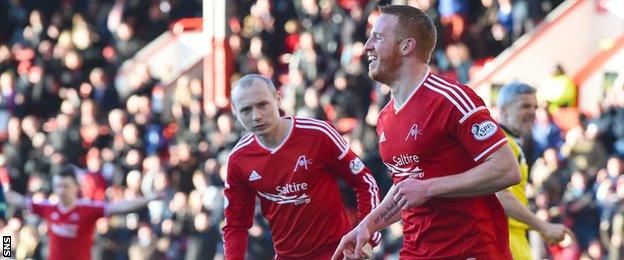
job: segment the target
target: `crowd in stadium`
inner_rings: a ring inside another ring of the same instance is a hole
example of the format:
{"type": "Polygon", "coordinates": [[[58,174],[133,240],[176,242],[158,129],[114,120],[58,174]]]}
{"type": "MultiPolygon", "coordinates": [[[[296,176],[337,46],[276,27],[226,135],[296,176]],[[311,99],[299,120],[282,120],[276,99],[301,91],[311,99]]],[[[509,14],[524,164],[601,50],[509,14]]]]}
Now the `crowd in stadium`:
{"type": "MultiPolygon", "coordinates": [[[[48,1],[0,0],[0,182],[21,193],[32,195],[33,200],[51,199],[51,176],[67,163],[78,167],[82,198],[99,201],[119,201],[164,191],[168,195],[164,201],[154,201],[140,213],[99,219],[92,257],[96,259],[141,259],[162,258],[210,259],[222,253],[220,228],[223,217],[223,181],[228,153],[242,135],[241,128],[228,109],[202,110],[202,80],[182,76],[171,90],[166,90],[145,66],[139,66],[132,75],[132,91],[122,97],[113,80],[121,64],[167,29],[170,23],[180,18],[201,15],[201,1],[112,1],[48,1]],[[171,108],[164,106],[166,97],[173,99],[171,108]]],[[[286,114],[318,118],[331,122],[350,143],[353,150],[373,172],[384,194],[392,183],[379,157],[375,127],[377,114],[389,98],[389,89],[374,83],[368,76],[363,46],[376,12],[377,2],[365,0],[238,1],[231,6],[232,16],[227,22],[231,33],[227,40],[235,57],[235,78],[255,72],[275,81],[283,97],[283,109],[286,114]]],[[[580,126],[564,131],[552,119],[553,106],[540,106],[527,154],[531,166],[529,194],[533,211],[548,221],[563,223],[574,231],[577,243],[565,248],[534,246],[545,257],[583,256],[587,259],[620,258],[624,245],[624,176],[624,82],[620,81],[591,113],[580,117],[580,126]]],[[[439,33],[438,45],[431,63],[432,70],[465,84],[479,65],[497,55],[523,34],[531,30],[560,0],[409,0],[400,2],[419,7],[434,19],[439,33]]],[[[46,224],[33,215],[8,209],[6,221],[0,223],[2,235],[12,234],[16,258],[46,258],[46,224]]],[[[250,231],[249,259],[271,259],[273,252],[266,223],[256,209],[257,220],[250,231]]],[[[401,226],[395,225],[384,232],[378,256],[396,255],[401,246],[401,226]]]]}

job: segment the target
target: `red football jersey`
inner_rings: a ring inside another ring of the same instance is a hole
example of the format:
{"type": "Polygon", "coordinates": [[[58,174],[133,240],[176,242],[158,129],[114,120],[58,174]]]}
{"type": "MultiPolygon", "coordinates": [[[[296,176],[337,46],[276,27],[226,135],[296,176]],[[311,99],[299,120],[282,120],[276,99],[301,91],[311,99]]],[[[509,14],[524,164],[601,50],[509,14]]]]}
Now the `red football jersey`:
{"type": "Polygon", "coordinates": [[[40,203],[29,201],[28,206],[30,211],[42,217],[47,221],[48,229],[50,256],[50,260],[64,260],[71,259],[82,260],[91,259],[90,255],[91,247],[93,243],[94,229],[97,220],[105,215],[105,210],[106,204],[97,202],[78,201],[74,207],[70,208],[65,208],[58,204],[52,204],[48,201],[44,201],[40,203]]]}
{"type": "MultiPolygon", "coordinates": [[[[260,201],[262,213],[269,223],[274,245],[278,259],[313,259],[324,257],[335,250],[342,236],[352,229],[344,207],[338,185],[338,177],[355,189],[360,219],[367,215],[379,202],[379,189],[370,171],[350,149],[348,145],[336,131],[325,122],[313,119],[290,117],[292,125],[290,133],[283,143],[275,149],[269,149],[261,145],[252,134],[246,134],[232,150],[228,161],[225,194],[226,198],[225,215],[226,224],[223,228],[226,259],[243,259],[247,248],[247,231],[252,225],[256,196],[260,201]]],[[[378,242],[381,236],[376,232],[373,237],[373,242],[378,242]]]]}
{"type": "MultiPolygon", "coordinates": [[[[462,173],[478,165],[490,154],[506,144],[506,139],[500,128],[491,117],[482,100],[468,87],[450,82],[432,73],[429,73],[401,107],[397,107],[392,98],[380,113],[377,128],[379,139],[380,152],[384,163],[389,169],[395,184],[406,178],[428,179],[462,173]]],[[[505,214],[496,196],[492,195],[469,198],[433,198],[422,205],[402,212],[404,228],[404,243],[400,254],[401,258],[452,259],[463,259],[475,257],[479,259],[509,259],[507,224],[505,214]]]]}

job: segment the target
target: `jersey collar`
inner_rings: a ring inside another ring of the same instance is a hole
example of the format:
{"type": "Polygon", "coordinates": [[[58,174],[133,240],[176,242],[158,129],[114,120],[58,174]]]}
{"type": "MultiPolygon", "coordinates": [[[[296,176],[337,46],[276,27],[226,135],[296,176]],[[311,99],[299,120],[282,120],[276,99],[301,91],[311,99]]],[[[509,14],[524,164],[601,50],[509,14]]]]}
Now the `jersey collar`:
{"type": "Polygon", "coordinates": [[[408,97],[403,104],[399,107],[397,107],[397,103],[395,98],[393,97],[394,102],[393,103],[393,109],[396,115],[397,114],[410,102],[410,101],[413,97],[417,91],[417,90],[421,88],[425,81],[429,76],[430,72],[430,68],[428,66],[423,78],[414,86],[416,86],[410,93],[408,97]]]}
{"type": "Polygon", "coordinates": [[[270,152],[271,154],[275,154],[288,140],[292,134],[293,130],[294,132],[295,124],[295,118],[291,116],[286,116],[282,118],[287,118],[291,119],[290,121],[291,125],[290,130],[287,135],[277,147],[273,149],[267,147],[261,143],[259,139],[258,140],[254,134],[254,137],[255,141],[257,142],[259,146],[270,152]]]}
{"type": "Polygon", "coordinates": [[[515,133],[508,128],[501,124],[500,123],[501,128],[508,134],[513,137],[513,138],[518,139],[521,137],[515,133]]]}

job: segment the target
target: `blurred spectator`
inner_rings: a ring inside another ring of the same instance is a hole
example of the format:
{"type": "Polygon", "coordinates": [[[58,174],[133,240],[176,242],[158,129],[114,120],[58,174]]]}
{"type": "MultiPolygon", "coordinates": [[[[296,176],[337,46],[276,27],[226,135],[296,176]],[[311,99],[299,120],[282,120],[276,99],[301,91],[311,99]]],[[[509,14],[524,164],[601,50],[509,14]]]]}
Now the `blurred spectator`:
{"type": "Polygon", "coordinates": [[[580,127],[571,129],[566,133],[566,142],[562,145],[561,150],[562,155],[568,158],[569,165],[566,167],[573,170],[588,171],[596,172],[597,170],[606,166],[607,158],[607,154],[605,149],[602,144],[596,141],[594,136],[590,135],[580,127]]]}
{"type": "MultiPolygon", "coordinates": [[[[201,0],[137,1],[112,0],[104,1],[38,1],[0,0],[0,97],[0,181],[8,180],[14,190],[35,195],[37,199],[51,199],[51,175],[67,162],[84,170],[83,195],[92,199],[110,201],[161,191],[168,194],[167,201],[152,201],[144,213],[100,220],[94,247],[94,258],[206,258],[219,257],[222,252],[217,229],[222,220],[224,163],[231,148],[241,136],[241,128],[230,113],[203,104],[202,79],[180,77],[172,90],[152,75],[148,65],[137,60],[128,76],[129,88],[119,88],[115,81],[118,68],[144,46],[166,30],[171,22],[183,17],[201,16],[201,0]]],[[[389,99],[389,88],[373,83],[368,77],[363,44],[375,18],[378,0],[341,1],[329,0],[263,1],[233,1],[228,39],[236,65],[235,74],[259,73],[275,80],[284,99],[284,112],[289,115],[304,115],[326,120],[338,126],[347,125],[343,134],[351,141],[353,149],[376,174],[382,187],[389,181],[378,156],[375,128],[377,114],[389,99]]],[[[433,65],[461,82],[468,82],[473,65],[497,55],[544,17],[560,0],[475,1],[469,0],[394,0],[419,7],[432,17],[440,33],[433,65]]],[[[587,134],[593,140],[592,130],[610,155],[617,152],[624,157],[624,97],[621,85],[614,88],[596,116],[588,119],[587,134]]],[[[551,140],[539,149],[554,148],[536,166],[535,197],[545,190],[552,210],[560,201],[569,180],[566,158],[557,158],[556,125],[550,123],[545,131],[551,140]]],[[[9,211],[9,224],[2,230],[11,234],[26,233],[15,240],[23,256],[46,258],[48,241],[38,219],[9,211]]],[[[266,223],[257,220],[251,233],[249,257],[270,258],[273,253],[266,223]]],[[[379,250],[385,256],[397,255],[400,227],[388,233],[379,250]]],[[[611,159],[607,165],[610,180],[621,174],[611,159]]],[[[606,198],[600,208],[617,208],[606,198]]],[[[603,219],[611,222],[615,209],[603,219]]]]}
{"type": "Polygon", "coordinates": [[[539,88],[537,95],[540,102],[548,102],[550,112],[554,112],[558,107],[575,107],[576,105],[577,93],[576,86],[572,79],[565,71],[561,65],[557,63],[550,77],[544,82],[543,86],[539,88]]]}
{"type": "Polygon", "coordinates": [[[563,140],[561,130],[554,122],[551,114],[545,106],[540,105],[536,111],[536,121],[533,127],[531,136],[532,138],[534,149],[530,161],[535,161],[539,157],[541,157],[544,152],[547,148],[552,148],[559,149],[563,143],[563,140]]]}
{"type": "Polygon", "coordinates": [[[565,225],[570,226],[575,235],[583,251],[587,250],[592,240],[598,239],[598,221],[597,208],[592,191],[588,185],[588,180],[585,172],[577,171],[571,174],[571,179],[565,192],[562,200],[565,210],[565,225]]]}

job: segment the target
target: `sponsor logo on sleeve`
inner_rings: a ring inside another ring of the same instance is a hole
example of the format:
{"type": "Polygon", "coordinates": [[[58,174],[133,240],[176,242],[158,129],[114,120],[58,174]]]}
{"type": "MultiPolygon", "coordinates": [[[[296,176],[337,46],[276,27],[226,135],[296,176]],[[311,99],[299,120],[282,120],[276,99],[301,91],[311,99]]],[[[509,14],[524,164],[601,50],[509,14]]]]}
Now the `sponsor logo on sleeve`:
{"type": "Polygon", "coordinates": [[[350,169],[353,174],[357,174],[361,172],[364,168],[365,167],[363,163],[360,159],[357,157],[350,161],[349,165],[350,169]]]}
{"type": "Polygon", "coordinates": [[[471,131],[473,135],[476,140],[481,141],[485,140],[489,138],[495,134],[498,128],[496,124],[492,121],[488,120],[478,124],[474,124],[471,128],[471,131]]]}

